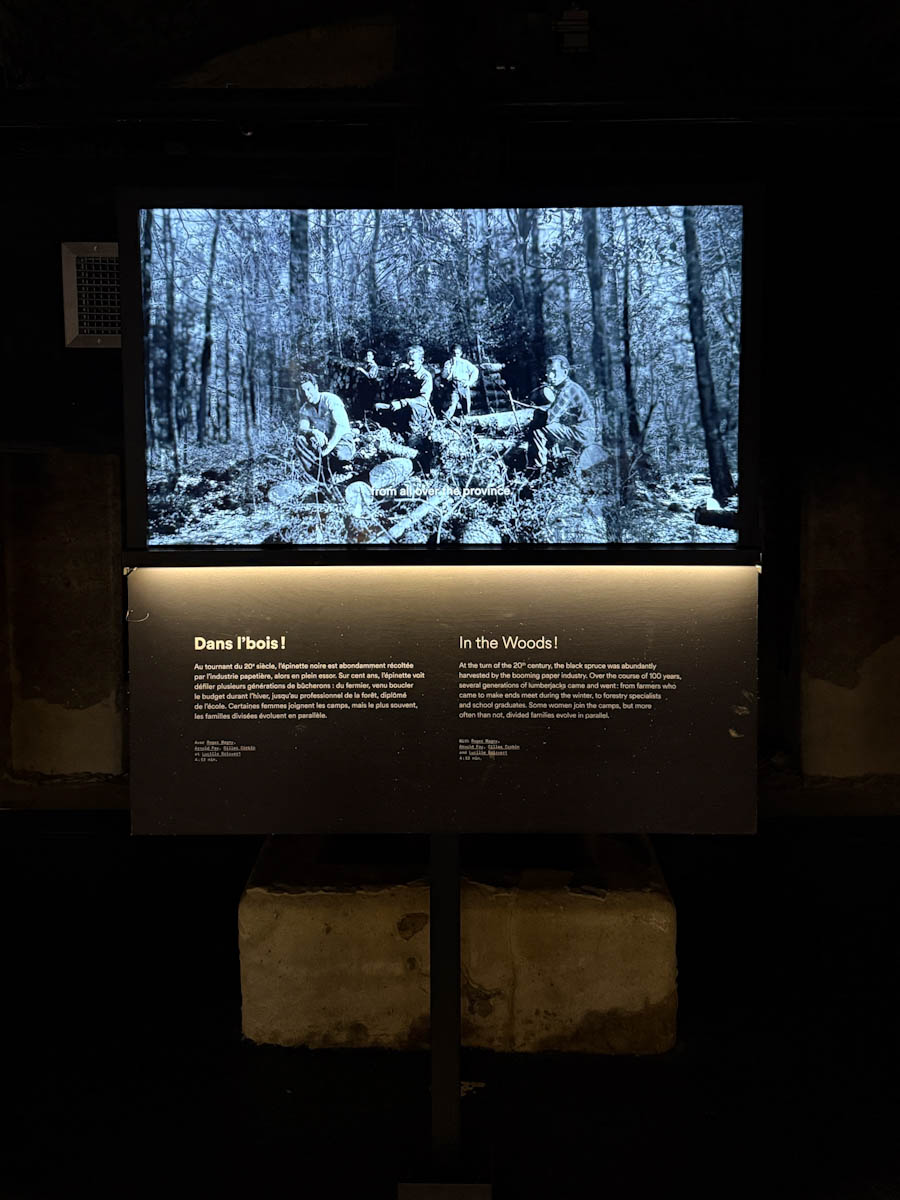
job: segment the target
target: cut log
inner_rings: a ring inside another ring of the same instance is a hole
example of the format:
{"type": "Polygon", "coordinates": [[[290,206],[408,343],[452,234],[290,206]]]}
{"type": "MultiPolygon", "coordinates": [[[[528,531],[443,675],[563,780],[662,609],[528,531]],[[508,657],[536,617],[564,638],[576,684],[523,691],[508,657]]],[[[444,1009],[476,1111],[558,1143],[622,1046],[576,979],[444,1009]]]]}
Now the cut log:
{"type": "Polygon", "coordinates": [[[508,431],[517,427],[524,429],[530,421],[535,411],[533,407],[518,407],[514,409],[508,409],[483,415],[464,417],[464,424],[473,426],[481,431],[494,430],[508,431]]]}
{"type": "Polygon", "coordinates": [[[475,439],[479,450],[486,450],[496,454],[503,453],[514,448],[517,444],[518,440],[516,436],[489,436],[476,434],[475,439]]]}
{"type": "Polygon", "coordinates": [[[739,514],[734,511],[722,509],[711,509],[702,505],[694,510],[694,521],[701,525],[735,530],[739,530],[739,514]]]}
{"type": "Polygon", "coordinates": [[[285,506],[291,506],[317,490],[320,485],[316,480],[304,481],[286,480],[269,488],[268,497],[273,503],[285,506]]]}
{"type": "Polygon", "coordinates": [[[393,524],[386,532],[386,536],[376,540],[380,542],[389,541],[397,541],[419,521],[430,513],[435,512],[448,512],[452,504],[453,497],[446,493],[428,499],[417,507],[411,512],[393,524]]]}

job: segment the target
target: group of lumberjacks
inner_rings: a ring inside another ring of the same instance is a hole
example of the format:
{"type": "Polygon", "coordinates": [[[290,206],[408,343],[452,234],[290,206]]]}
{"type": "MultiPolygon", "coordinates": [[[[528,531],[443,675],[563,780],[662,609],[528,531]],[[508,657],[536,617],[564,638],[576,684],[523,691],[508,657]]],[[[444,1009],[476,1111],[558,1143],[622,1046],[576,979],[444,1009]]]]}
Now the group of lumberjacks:
{"type": "MultiPolygon", "coordinates": [[[[562,354],[548,357],[543,378],[523,407],[523,421],[517,424],[522,438],[503,456],[509,467],[539,474],[553,464],[561,465],[577,463],[587,449],[600,443],[595,411],[584,389],[570,377],[570,364],[562,354]]],[[[378,423],[401,436],[423,473],[429,473],[434,455],[433,431],[438,418],[434,405],[435,377],[426,365],[424,347],[415,343],[408,347],[406,360],[393,367],[380,366],[373,350],[367,350],[364,362],[351,368],[361,376],[356,390],[378,423]],[[403,394],[390,400],[375,398],[393,375],[392,390],[403,394]]],[[[320,390],[317,376],[307,370],[298,375],[297,399],[299,404],[297,452],[304,469],[314,477],[320,475],[325,462],[331,467],[348,465],[356,454],[357,434],[343,399],[333,392],[320,390]]],[[[472,391],[479,378],[479,368],[463,355],[462,345],[455,344],[439,375],[450,400],[440,419],[446,422],[457,422],[471,413],[472,391]]]]}

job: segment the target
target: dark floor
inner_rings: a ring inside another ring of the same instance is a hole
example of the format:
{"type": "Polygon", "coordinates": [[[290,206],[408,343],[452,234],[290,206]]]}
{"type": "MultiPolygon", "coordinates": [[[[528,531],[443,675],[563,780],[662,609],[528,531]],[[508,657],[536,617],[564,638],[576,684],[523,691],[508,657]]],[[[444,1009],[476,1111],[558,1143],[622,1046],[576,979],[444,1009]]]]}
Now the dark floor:
{"type": "MultiPolygon", "coordinates": [[[[235,924],[238,897],[259,845],[258,838],[130,839],[121,814],[20,815],[1,826],[3,1099],[7,1110],[0,1124],[0,1196],[14,1198],[288,1195],[313,1199],[394,1200],[397,1180],[421,1177],[429,1117],[427,1054],[260,1049],[242,1041],[235,924]]],[[[657,1059],[463,1055],[463,1078],[486,1083],[463,1100],[464,1133],[471,1172],[493,1181],[495,1200],[594,1196],[638,1200],[684,1194],[692,1198],[799,1197],[815,1200],[893,1200],[900,1195],[900,821],[874,818],[769,822],[755,838],[664,837],[655,841],[679,914],[680,1038],[674,1051],[657,1059]]],[[[564,844],[549,838],[546,853],[557,858],[564,844]]]]}

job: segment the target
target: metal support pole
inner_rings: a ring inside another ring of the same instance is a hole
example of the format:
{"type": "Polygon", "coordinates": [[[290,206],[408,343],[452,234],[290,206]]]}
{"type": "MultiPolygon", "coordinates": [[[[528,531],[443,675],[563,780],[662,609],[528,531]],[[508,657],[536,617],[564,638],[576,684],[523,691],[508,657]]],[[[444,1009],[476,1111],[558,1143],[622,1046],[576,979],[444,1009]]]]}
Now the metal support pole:
{"type": "Polygon", "coordinates": [[[432,1145],[433,1160],[440,1177],[450,1180],[455,1177],[459,1167],[460,1141],[460,939],[459,836],[454,834],[433,834],[430,839],[430,978],[432,1145]]]}
{"type": "Polygon", "coordinates": [[[460,912],[459,835],[437,834],[430,836],[430,975],[432,1162],[433,1183],[399,1184],[397,1200],[490,1200],[492,1190],[490,1184],[461,1183],[460,1094],[460,912]]]}

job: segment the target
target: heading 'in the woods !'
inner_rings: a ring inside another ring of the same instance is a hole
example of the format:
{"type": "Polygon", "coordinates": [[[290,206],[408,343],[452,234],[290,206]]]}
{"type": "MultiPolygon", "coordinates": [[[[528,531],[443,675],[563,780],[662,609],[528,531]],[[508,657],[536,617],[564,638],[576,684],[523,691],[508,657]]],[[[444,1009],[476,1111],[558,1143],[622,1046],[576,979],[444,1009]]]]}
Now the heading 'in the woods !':
{"type": "Polygon", "coordinates": [[[741,291],[742,211],[732,206],[626,208],[145,210],[140,214],[149,541],[151,545],[678,543],[736,540],[741,291]]]}

